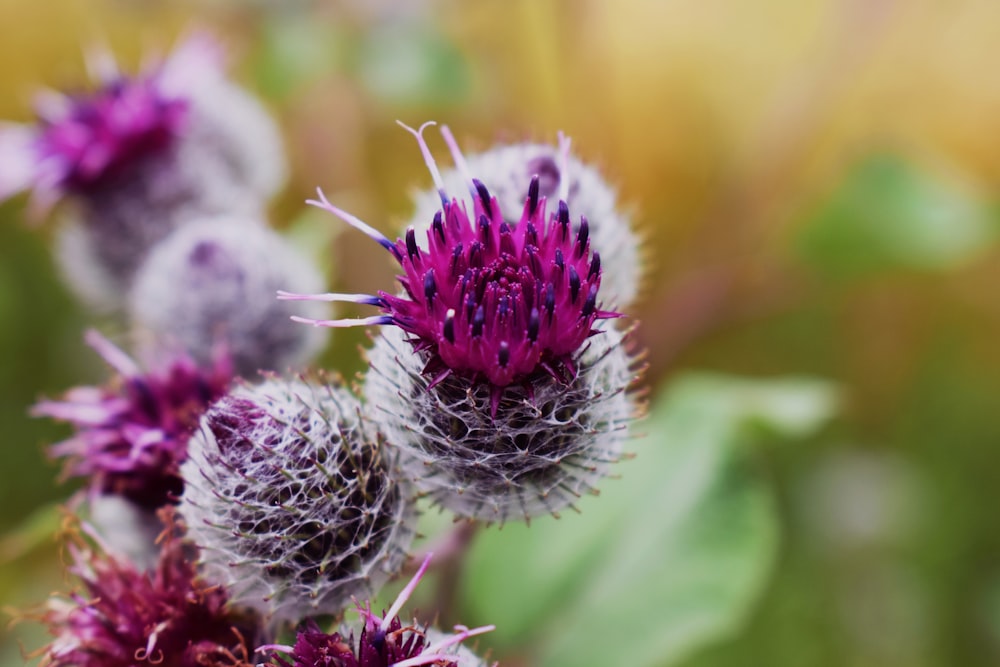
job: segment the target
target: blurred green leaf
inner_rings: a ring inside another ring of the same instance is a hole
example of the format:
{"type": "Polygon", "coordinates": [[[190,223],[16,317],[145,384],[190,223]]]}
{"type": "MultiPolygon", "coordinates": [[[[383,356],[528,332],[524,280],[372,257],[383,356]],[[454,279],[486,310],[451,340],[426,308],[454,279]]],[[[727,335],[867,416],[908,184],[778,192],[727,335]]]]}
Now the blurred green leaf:
{"type": "Polygon", "coordinates": [[[298,88],[318,79],[341,66],[344,37],[336,25],[327,21],[317,21],[307,15],[295,13],[282,18],[265,22],[260,51],[253,66],[258,88],[271,99],[281,99],[288,96],[298,88]]]}
{"type": "Polygon", "coordinates": [[[465,59],[460,51],[447,37],[428,26],[409,22],[400,22],[386,25],[366,35],[357,52],[358,78],[382,104],[399,105],[455,105],[468,94],[471,87],[471,76],[465,59]]]}
{"type": "Polygon", "coordinates": [[[495,623],[498,629],[490,639],[499,646],[520,643],[529,637],[540,645],[544,665],[666,665],[681,658],[700,645],[736,628],[756,597],[772,565],[778,530],[768,486],[756,477],[748,463],[748,444],[765,430],[774,437],[803,437],[826,421],[835,410],[835,394],[828,383],[803,379],[756,381],[709,375],[690,375],[676,381],[654,406],[636,460],[619,465],[622,480],[606,482],[600,497],[581,501],[584,516],[535,521],[531,526],[513,525],[482,535],[470,555],[465,589],[466,601],[480,620],[495,623]]]}
{"type": "Polygon", "coordinates": [[[39,507],[12,529],[0,537],[0,563],[7,563],[24,557],[42,546],[51,546],[54,541],[54,536],[58,533],[64,510],[62,503],[52,502],[39,507]]]}
{"type": "Polygon", "coordinates": [[[807,219],[799,241],[801,254],[810,264],[832,273],[850,275],[895,268],[930,269],[948,269],[972,258],[996,239],[996,224],[988,206],[977,198],[971,185],[941,173],[924,170],[898,156],[885,154],[868,157],[848,173],[846,178],[825,203],[807,219]]]}

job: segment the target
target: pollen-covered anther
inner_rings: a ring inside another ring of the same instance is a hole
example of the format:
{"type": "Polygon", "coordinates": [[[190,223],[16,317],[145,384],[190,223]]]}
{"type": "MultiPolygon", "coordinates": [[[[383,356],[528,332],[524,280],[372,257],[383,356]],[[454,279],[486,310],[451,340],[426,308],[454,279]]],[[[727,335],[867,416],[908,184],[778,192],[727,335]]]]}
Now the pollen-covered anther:
{"type": "MultiPolygon", "coordinates": [[[[547,215],[537,175],[530,181],[516,223],[508,223],[500,204],[481,180],[471,179],[470,190],[475,195],[471,209],[457,199],[444,199],[426,232],[426,245],[421,247],[412,228],[394,242],[355,217],[334,206],[322,195],[311,203],[338,216],[387,248],[401,267],[399,296],[382,291],[375,295],[296,295],[283,298],[354,301],[379,305],[385,316],[352,320],[298,320],[324,326],[345,326],[357,324],[394,324],[407,332],[416,350],[430,352],[425,370],[434,377],[446,370],[475,381],[484,380],[499,392],[511,385],[535,381],[541,373],[561,379],[588,338],[597,333],[595,322],[619,315],[600,308],[598,297],[602,276],[600,260],[590,246],[588,221],[582,219],[575,234],[570,231],[571,214],[565,201],[560,201],[555,214],[547,215]]],[[[437,183],[440,179],[421,132],[412,129],[437,183]]],[[[455,147],[456,162],[462,163],[455,147]]]]}

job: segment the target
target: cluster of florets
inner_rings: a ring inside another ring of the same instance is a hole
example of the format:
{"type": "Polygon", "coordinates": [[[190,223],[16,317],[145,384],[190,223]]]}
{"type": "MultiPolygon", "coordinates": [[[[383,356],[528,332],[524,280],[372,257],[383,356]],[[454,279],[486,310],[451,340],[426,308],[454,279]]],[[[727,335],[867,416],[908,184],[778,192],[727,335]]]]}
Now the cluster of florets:
{"type": "Polygon", "coordinates": [[[74,201],[76,219],[60,232],[65,269],[83,293],[124,308],[142,356],[156,360],[148,372],[96,332],[87,340],[120,375],[112,387],[79,387],[33,411],[73,424],[77,434],[51,448],[65,463],[65,475],[89,477],[91,534],[106,554],[79,540],[70,548],[86,593],[52,601],[43,617],[57,640],[42,652],[49,667],[248,667],[255,645],[273,667],[484,667],[462,641],[492,629],[457,626],[451,635],[400,620],[400,610],[429,566],[430,556],[381,618],[356,598],[369,598],[402,569],[415,535],[416,500],[422,495],[462,517],[497,522],[558,512],[595,487],[620,457],[636,407],[629,392],[638,375],[616,312],[635,296],[637,247],[626,219],[615,212],[614,194],[593,171],[572,158],[564,136],[556,148],[525,144],[465,159],[447,128],[441,130],[457,168],[442,177],[420,130],[412,130],[437,187],[430,210],[419,195],[417,220],[394,241],[320,196],[313,203],[368,234],[388,251],[400,268],[399,293],[319,294],[321,275],[267,226],[261,213],[284,171],[274,127],[259,105],[223,78],[220,51],[213,41],[198,35],[137,76],[123,76],[108,57],[94,60],[99,87],[89,94],[47,97],[37,126],[0,129],[0,198],[29,188],[43,208],[63,196],[74,201]],[[316,329],[295,326],[291,320],[324,326],[388,325],[375,340],[361,398],[337,381],[292,376],[289,366],[308,363],[324,342],[316,329]],[[348,301],[378,307],[380,314],[355,320],[324,319],[303,301],[348,301]],[[353,599],[363,622],[358,630],[320,631],[315,616],[340,617],[353,599]],[[277,632],[299,626],[294,645],[265,644],[262,628],[277,632]],[[608,297],[609,254],[615,276],[608,297]]]}
{"type": "Polygon", "coordinates": [[[191,547],[176,539],[167,531],[154,570],[142,573],[129,563],[93,547],[77,533],[69,548],[73,561],[70,570],[83,584],[84,591],[69,597],[51,599],[41,617],[56,640],[40,653],[45,667],[134,667],[139,664],[160,665],[164,667],[228,667],[239,664],[263,637],[259,620],[251,615],[237,613],[229,607],[225,590],[199,577],[193,564],[191,547]]]}
{"type": "Polygon", "coordinates": [[[356,606],[363,623],[357,640],[353,631],[324,633],[314,623],[298,633],[294,646],[272,645],[263,647],[259,650],[284,652],[290,659],[273,654],[269,663],[275,667],[417,667],[424,665],[443,667],[480,667],[484,663],[461,644],[465,639],[493,630],[494,626],[485,626],[473,629],[457,625],[454,634],[446,634],[420,627],[416,623],[404,626],[398,615],[403,605],[415,589],[430,563],[432,555],[428,555],[413,578],[401,592],[389,610],[380,617],[372,613],[370,604],[356,606]]]}
{"type": "Polygon", "coordinates": [[[355,596],[371,594],[400,568],[413,535],[416,516],[410,486],[391,474],[391,465],[371,426],[362,420],[359,402],[347,391],[335,386],[271,380],[257,386],[238,389],[211,408],[191,443],[191,457],[183,472],[187,483],[180,510],[188,525],[191,538],[203,548],[203,564],[209,577],[226,585],[237,602],[255,608],[276,619],[293,620],[309,615],[338,613],[355,596]]]}
{"type": "Polygon", "coordinates": [[[158,368],[145,373],[125,353],[95,331],[89,331],[86,340],[119,375],[109,387],[78,387],[71,390],[60,401],[42,401],[34,406],[32,413],[51,417],[74,424],[76,435],[51,447],[51,455],[66,459],[63,475],[87,477],[94,493],[119,495],[144,508],[154,509],[176,501],[184,488],[179,468],[187,456],[187,443],[208,405],[227,391],[232,375],[228,357],[220,350],[211,366],[201,368],[185,355],[179,354],[158,368]]]}
{"type": "MultiPolygon", "coordinates": [[[[385,314],[358,320],[297,320],[323,326],[392,325],[379,336],[369,356],[371,368],[364,389],[369,410],[400,454],[400,464],[421,491],[460,516],[496,521],[560,511],[593,486],[619,457],[635,407],[625,394],[637,375],[620,333],[600,321],[619,317],[619,313],[602,309],[599,294],[603,272],[600,255],[591,249],[588,220],[581,218],[574,233],[565,191],[570,181],[563,179],[558,207],[548,215],[541,174],[532,175],[515,223],[483,183],[468,173],[465,161],[447,128],[441,130],[469,186],[473,208],[449,196],[421,132],[407,128],[417,139],[438,188],[441,204],[420,244],[413,226],[394,242],[321,196],[314,203],[368,234],[390,252],[404,272],[398,277],[404,293],[306,295],[282,293],[284,299],[347,301],[378,306],[385,314]]],[[[564,140],[563,175],[567,170],[568,142],[564,140]]]]}

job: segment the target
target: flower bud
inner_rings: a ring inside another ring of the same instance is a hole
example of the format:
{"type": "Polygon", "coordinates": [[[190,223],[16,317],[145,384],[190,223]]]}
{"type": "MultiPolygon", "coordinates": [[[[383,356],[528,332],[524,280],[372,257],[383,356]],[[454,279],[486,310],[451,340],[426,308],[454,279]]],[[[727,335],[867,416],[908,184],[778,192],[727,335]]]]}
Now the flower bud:
{"type": "Polygon", "coordinates": [[[190,444],[190,458],[182,470],[186,486],[180,507],[191,538],[201,549],[206,576],[228,587],[235,603],[255,608],[276,620],[298,620],[306,616],[339,613],[354,596],[368,596],[399,570],[414,534],[415,512],[411,487],[392,476],[392,466],[375,434],[361,419],[359,402],[343,388],[271,379],[256,387],[242,387],[212,406],[190,444]]]}
{"type": "Polygon", "coordinates": [[[596,487],[620,456],[637,408],[627,392],[638,377],[620,332],[611,328],[592,338],[575,360],[576,375],[566,382],[542,375],[528,388],[518,384],[508,388],[494,410],[489,386],[455,375],[435,384],[422,373],[428,354],[414,353],[401,330],[385,327],[368,354],[370,366],[363,389],[367,408],[390,444],[400,449],[400,467],[421,491],[437,504],[461,516],[497,523],[559,512],[596,487]]]}
{"type": "MultiPolygon", "coordinates": [[[[307,363],[321,350],[326,341],[325,331],[298,326],[288,318],[294,311],[291,305],[274,299],[276,291],[293,283],[304,289],[315,289],[322,284],[321,276],[311,262],[297,252],[279,235],[263,225],[233,218],[217,218],[193,222],[178,230],[155,249],[137,275],[129,300],[129,313],[140,334],[153,347],[179,345],[197,359],[206,359],[221,345],[230,355],[237,373],[248,378],[255,377],[259,370],[283,371],[289,367],[307,363]]],[[[324,308],[318,304],[311,304],[316,314],[324,308]]]]}

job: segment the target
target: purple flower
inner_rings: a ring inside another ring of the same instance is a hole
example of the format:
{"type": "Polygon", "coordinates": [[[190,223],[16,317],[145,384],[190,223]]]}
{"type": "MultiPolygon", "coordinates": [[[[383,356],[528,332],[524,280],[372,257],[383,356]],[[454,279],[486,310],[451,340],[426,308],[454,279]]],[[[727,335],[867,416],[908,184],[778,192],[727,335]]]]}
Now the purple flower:
{"type": "Polygon", "coordinates": [[[183,42],[170,57],[149,67],[137,76],[128,77],[120,73],[112,57],[104,53],[93,54],[88,64],[97,85],[95,90],[65,95],[50,91],[39,97],[36,105],[37,125],[33,127],[7,126],[0,133],[0,150],[7,177],[0,180],[0,200],[25,189],[32,189],[40,209],[44,210],[63,194],[88,192],[98,189],[131,170],[138,161],[152,154],[169,151],[189,120],[189,96],[201,83],[220,77],[222,70],[222,56],[219,46],[205,35],[197,34],[183,42]]]}
{"type": "Polygon", "coordinates": [[[70,390],[61,401],[41,401],[31,410],[34,416],[47,416],[73,424],[78,431],[74,436],[53,446],[50,451],[53,456],[67,458],[63,475],[90,477],[93,491],[121,495],[143,507],[152,508],[175,502],[184,487],[179,474],[180,465],[187,457],[188,440],[207,406],[226,392],[232,375],[228,359],[219,354],[211,368],[201,369],[186,356],[178,356],[159,370],[145,373],[122,351],[95,331],[88,331],[86,340],[120,376],[111,387],[78,387],[70,390]]]}
{"type": "MultiPolygon", "coordinates": [[[[429,228],[427,250],[420,248],[412,227],[395,243],[359,219],[329,203],[320,190],[319,201],[308,202],[334,214],[372,237],[392,254],[404,272],[398,277],[405,293],[397,297],[381,290],[377,295],[338,294],[310,295],[279,293],[280,298],[355,302],[378,306],[386,314],[357,320],[297,320],[323,326],[394,324],[409,334],[415,349],[431,353],[424,371],[438,383],[454,373],[492,384],[494,411],[504,387],[518,382],[529,386],[540,371],[560,380],[575,376],[575,355],[595,332],[595,320],[616,317],[618,313],[601,310],[597,299],[602,276],[600,254],[591,251],[587,221],[581,218],[577,233],[572,233],[570,212],[563,196],[554,212],[547,214],[545,197],[540,195],[540,175],[532,177],[518,223],[508,224],[498,202],[480,181],[468,177],[474,202],[472,211],[455,199],[449,199],[422,134],[426,124],[418,131],[412,130],[441,194],[442,205],[429,228]]],[[[460,168],[465,164],[451,133],[441,129],[460,168]]]]}
{"type": "Polygon", "coordinates": [[[381,618],[371,612],[370,605],[358,605],[357,609],[364,622],[359,638],[355,640],[353,630],[346,635],[340,632],[324,633],[314,624],[305,630],[299,632],[294,646],[270,645],[259,647],[258,651],[274,650],[289,654],[291,661],[277,655],[272,656],[270,664],[275,667],[417,667],[423,665],[433,665],[441,667],[475,667],[455,652],[456,647],[467,638],[492,631],[495,626],[485,626],[473,629],[456,625],[456,632],[432,643],[427,640],[427,632],[414,625],[403,625],[397,616],[403,605],[415,589],[429,565],[432,555],[428,555],[414,577],[401,592],[389,610],[381,618]]]}
{"type": "Polygon", "coordinates": [[[227,608],[227,594],[222,587],[207,584],[197,577],[189,549],[168,530],[156,568],[150,572],[141,572],[127,562],[93,550],[78,533],[69,548],[74,563],[69,570],[83,582],[84,591],[65,598],[52,598],[41,618],[56,639],[42,651],[44,667],[136,667],[149,664],[164,667],[217,667],[244,664],[248,645],[252,646],[260,636],[258,624],[253,617],[237,615],[227,608]]]}

